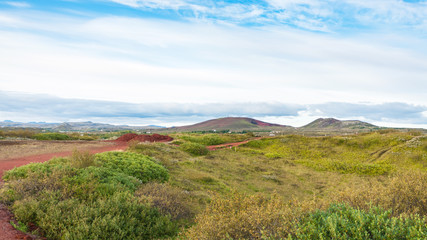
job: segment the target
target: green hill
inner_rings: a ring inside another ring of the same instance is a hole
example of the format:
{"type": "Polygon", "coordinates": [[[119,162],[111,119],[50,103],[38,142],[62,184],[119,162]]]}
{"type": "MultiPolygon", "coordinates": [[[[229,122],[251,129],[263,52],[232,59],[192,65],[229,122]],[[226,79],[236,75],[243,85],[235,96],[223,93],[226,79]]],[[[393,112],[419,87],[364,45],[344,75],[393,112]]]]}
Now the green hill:
{"type": "Polygon", "coordinates": [[[300,128],[302,130],[370,130],[379,129],[379,127],[372,124],[357,120],[339,120],[332,118],[320,118],[300,128]]]}

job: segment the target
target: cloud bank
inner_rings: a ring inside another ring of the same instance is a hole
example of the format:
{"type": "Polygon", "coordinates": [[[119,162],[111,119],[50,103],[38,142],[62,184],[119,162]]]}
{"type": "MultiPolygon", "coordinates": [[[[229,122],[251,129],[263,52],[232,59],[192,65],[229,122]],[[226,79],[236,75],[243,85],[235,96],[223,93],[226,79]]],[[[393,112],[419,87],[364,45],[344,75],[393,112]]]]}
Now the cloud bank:
{"type": "Polygon", "coordinates": [[[5,104],[0,105],[0,120],[6,120],[4,116],[15,117],[11,120],[28,121],[45,121],[49,122],[62,121],[81,121],[94,120],[100,122],[111,122],[119,124],[133,124],[140,125],[157,124],[168,126],[190,124],[216,117],[239,116],[253,117],[268,120],[287,125],[301,126],[318,117],[335,117],[341,119],[355,119],[384,124],[390,123],[401,124],[408,124],[415,127],[426,127],[427,117],[427,106],[406,104],[397,102],[380,104],[331,102],[322,104],[297,105],[297,104],[258,102],[214,103],[195,104],[191,103],[148,103],[138,104],[121,102],[73,99],[67,99],[46,95],[39,95],[0,91],[0,101],[5,104]]]}

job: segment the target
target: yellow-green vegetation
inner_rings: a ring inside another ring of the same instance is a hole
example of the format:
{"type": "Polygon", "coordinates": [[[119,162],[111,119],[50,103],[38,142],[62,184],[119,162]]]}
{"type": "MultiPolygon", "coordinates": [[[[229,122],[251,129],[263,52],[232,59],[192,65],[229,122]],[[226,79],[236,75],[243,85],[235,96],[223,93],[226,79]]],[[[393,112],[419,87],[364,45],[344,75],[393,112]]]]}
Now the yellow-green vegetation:
{"type": "Polygon", "coordinates": [[[427,235],[426,218],[418,215],[411,215],[403,217],[394,217],[391,210],[384,210],[373,205],[367,210],[361,210],[350,206],[345,203],[333,203],[326,205],[321,205],[322,201],[294,201],[286,202],[275,194],[268,197],[257,195],[248,196],[234,192],[231,196],[223,197],[216,196],[204,211],[196,217],[196,223],[181,235],[183,239],[300,239],[357,239],[361,240],[368,239],[426,239],[427,235]]]}
{"type": "Polygon", "coordinates": [[[11,170],[4,175],[5,185],[1,190],[0,201],[9,205],[22,223],[35,222],[45,236],[64,239],[103,238],[110,234],[109,239],[152,238],[193,239],[427,239],[427,193],[427,137],[417,132],[384,131],[332,137],[313,137],[289,135],[252,141],[241,146],[196,154],[183,147],[190,145],[204,148],[207,143],[232,136],[235,142],[249,138],[247,134],[207,134],[206,140],[202,134],[175,134],[175,139],[180,142],[179,146],[160,143],[130,143],[128,152],[115,152],[92,155],[75,152],[71,158],[58,158],[43,164],[32,164],[11,170]],[[128,214],[130,220],[123,218],[124,214],[128,214]],[[142,226],[134,226],[137,221],[142,226]]]}
{"type": "Polygon", "coordinates": [[[198,156],[207,155],[209,151],[208,150],[205,145],[200,144],[191,142],[187,142],[180,145],[180,149],[186,152],[195,156],[198,156]]]}
{"type": "Polygon", "coordinates": [[[414,133],[388,132],[375,132],[359,135],[328,137],[307,137],[296,135],[290,135],[277,138],[265,139],[249,142],[240,149],[247,152],[265,156],[272,159],[280,159],[303,165],[318,170],[345,173],[353,173],[365,175],[380,175],[389,173],[395,171],[399,168],[425,168],[426,166],[422,165],[427,163],[427,156],[426,152],[427,141],[427,137],[418,136],[414,133]]]}
{"type": "Polygon", "coordinates": [[[169,135],[172,136],[175,140],[176,138],[175,143],[179,145],[185,142],[188,142],[195,143],[207,146],[212,145],[217,145],[227,143],[244,141],[250,139],[254,135],[250,133],[244,134],[217,134],[215,133],[207,134],[191,133],[193,134],[185,133],[175,133],[177,134],[173,134],[169,135]]]}
{"type": "MultiPolygon", "coordinates": [[[[386,211],[377,207],[373,207],[366,211],[355,209],[344,204],[332,204],[327,210],[319,210],[307,214],[300,219],[295,227],[295,232],[288,238],[299,239],[353,239],[357,240],[374,239],[427,239],[427,230],[426,219],[416,216],[412,216],[405,218],[392,217],[391,211],[386,211]]],[[[270,238],[268,235],[269,239],[278,239],[276,238],[270,238]]]]}
{"type": "Polygon", "coordinates": [[[196,217],[196,224],[183,234],[183,238],[190,239],[201,239],[205,240],[214,239],[263,239],[267,238],[277,239],[286,237],[295,231],[293,226],[307,209],[314,206],[306,203],[292,202],[287,203],[274,193],[272,196],[266,197],[259,195],[252,195],[250,196],[236,192],[226,196],[215,195],[210,203],[203,212],[196,217]]]}
{"type": "Polygon", "coordinates": [[[14,138],[20,138],[40,140],[84,140],[88,141],[93,140],[107,139],[117,137],[129,132],[131,131],[102,132],[93,132],[89,133],[71,132],[64,133],[52,132],[41,132],[46,130],[27,128],[3,128],[0,132],[0,139],[14,138]]]}
{"type": "Polygon", "coordinates": [[[93,157],[86,153],[80,153],[75,152],[71,158],[56,158],[44,163],[34,163],[8,171],[3,178],[6,182],[0,193],[0,200],[11,207],[17,220],[25,224],[34,223],[40,228],[38,233],[50,239],[155,239],[168,237],[176,234],[181,225],[180,220],[187,222],[191,214],[186,214],[186,207],[179,207],[185,203],[179,201],[180,194],[173,188],[159,187],[163,196],[172,196],[165,208],[172,206],[181,211],[180,215],[176,216],[158,207],[158,195],[155,190],[155,186],[145,184],[156,182],[166,182],[169,176],[168,171],[153,159],[139,154],[127,152],[113,152],[98,154],[93,157]],[[143,189],[147,186],[148,190],[143,189]]]}
{"type": "Polygon", "coordinates": [[[40,130],[38,129],[19,128],[18,128],[2,128],[2,130],[0,130],[0,139],[7,138],[31,138],[36,134],[40,132],[40,130]]]}

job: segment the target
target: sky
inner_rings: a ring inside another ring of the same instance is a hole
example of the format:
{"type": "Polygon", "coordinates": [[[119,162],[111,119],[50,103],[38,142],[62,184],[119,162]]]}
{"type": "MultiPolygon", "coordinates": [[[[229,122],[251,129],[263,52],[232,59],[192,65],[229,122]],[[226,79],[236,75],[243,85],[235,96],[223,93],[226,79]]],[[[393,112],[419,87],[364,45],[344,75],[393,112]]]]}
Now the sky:
{"type": "Polygon", "coordinates": [[[201,0],[91,0],[21,1],[0,1],[0,120],[57,122],[72,121],[90,121],[115,124],[177,126],[189,124],[218,117],[243,116],[297,127],[321,117],[332,117],[344,120],[356,119],[387,127],[427,127],[427,0],[421,0],[201,0]]]}

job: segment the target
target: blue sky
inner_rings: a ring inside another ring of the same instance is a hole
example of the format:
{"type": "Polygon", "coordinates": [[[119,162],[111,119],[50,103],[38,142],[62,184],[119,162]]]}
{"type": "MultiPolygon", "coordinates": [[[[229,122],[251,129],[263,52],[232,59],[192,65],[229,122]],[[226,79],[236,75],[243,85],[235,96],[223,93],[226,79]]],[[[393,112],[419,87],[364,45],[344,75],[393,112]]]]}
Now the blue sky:
{"type": "Polygon", "coordinates": [[[140,125],[156,124],[169,126],[193,123],[214,117],[235,116],[246,116],[299,127],[318,117],[336,117],[342,119],[358,119],[384,126],[427,127],[427,1],[377,0],[267,0],[263,1],[157,0],[84,0],[40,1],[0,1],[0,120],[31,121],[91,121],[140,125]]]}

